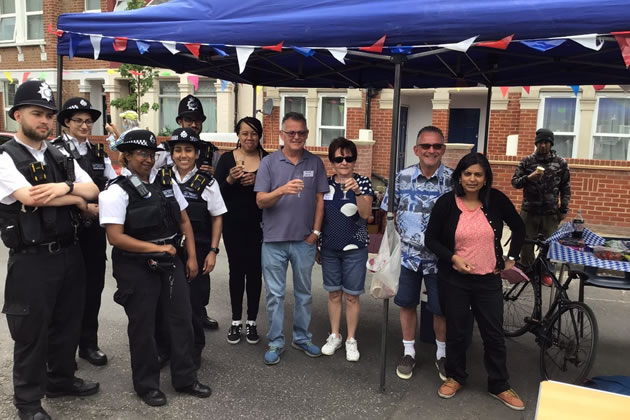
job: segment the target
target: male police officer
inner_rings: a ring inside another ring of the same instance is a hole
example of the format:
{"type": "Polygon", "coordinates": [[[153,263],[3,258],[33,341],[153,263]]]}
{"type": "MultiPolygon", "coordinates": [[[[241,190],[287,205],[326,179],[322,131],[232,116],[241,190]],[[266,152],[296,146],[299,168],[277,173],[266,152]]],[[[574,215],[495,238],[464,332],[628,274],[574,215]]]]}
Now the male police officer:
{"type": "MultiPolygon", "coordinates": [[[[97,336],[98,326],[98,316],[101,304],[101,296],[104,286],[106,262],[106,243],[105,230],[98,224],[98,201],[87,203],[87,211],[82,212],[82,221],[79,231],[79,238],[86,272],[85,295],[85,302],[79,346],[79,356],[94,365],[99,366],[107,364],[107,356],[99,349],[97,336]]],[[[58,122],[65,128],[63,134],[53,141],[53,145],[69,154],[87,172],[98,187],[100,191],[104,191],[106,182],[117,177],[102,144],[94,144],[88,141],[92,126],[101,115],[99,110],[93,109],[89,101],[80,97],[73,97],[65,102],[62,110],[57,116],[58,122]]]]}
{"type": "Polygon", "coordinates": [[[19,124],[16,137],[0,147],[0,229],[3,242],[10,249],[3,310],[6,315],[11,336],[15,342],[13,376],[15,402],[20,419],[51,419],[41,406],[41,400],[45,393],[48,398],[68,395],[81,396],[91,395],[98,391],[99,384],[74,377],[75,364],[74,355],[79,339],[83,307],[85,274],[81,251],[77,243],[78,209],[87,210],[87,201],[97,198],[98,188],[83,169],[73,160],[45,142],[52,130],[56,108],[50,87],[43,81],[24,82],[16,92],[13,105],[8,115],[19,124]]]}

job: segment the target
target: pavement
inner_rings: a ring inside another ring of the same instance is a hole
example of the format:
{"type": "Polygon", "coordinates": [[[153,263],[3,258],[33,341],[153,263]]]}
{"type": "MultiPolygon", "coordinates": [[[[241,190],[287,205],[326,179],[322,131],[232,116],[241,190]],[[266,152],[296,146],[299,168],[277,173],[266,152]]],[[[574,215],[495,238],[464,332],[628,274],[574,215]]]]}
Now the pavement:
{"type": "MultiPolygon", "coordinates": [[[[115,284],[109,263],[100,318],[99,344],[111,361],[104,367],[94,367],[79,358],[77,376],[101,382],[101,390],[96,396],[83,398],[67,397],[43,401],[43,407],[56,419],[218,419],[413,419],[534,419],[539,386],[539,350],[530,334],[506,341],[511,384],[528,406],[524,412],[515,412],[487,395],[482,343],[476,328],[468,356],[469,382],[453,399],[440,399],[436,392],[441,382],[434,367],[435,345],[416,341],[417,364],[413,378],[406,381],[396,377],[395,368],[402,355],[401,335],[397,307],[390,303],[385,392],[379,392],[380,341],[384,302],[363,294],[360,321],[357,334],[361,359],[356,363],[346,362],[343,348],[331,357],[310,358],[288,345],[278,365],[266,366],[263,362],[267,325],[263,291],[258,322],[262,341],[256,345],[250,345],[243,339],[237,346],[227,343],[226,336],[231,316],[226,255],[223,246],[212,279],[212,294],[208,312],[221,323],[219,331],[206,331],[207,343],[198,378],[212,387],[213,395],[205,400],[178,394],[171,387],[168,367],[162,371],[161,386],[168,399],[168,405],[157,408],[148,407],[136,396],[132,388],[125,313],[112,299],[115,284]]],[[[586,288],[586,301],[595,312],[599,325],[599,347],[592,375],[630,375],[627,353],[630,349],[630,292],[586,288]]],[[[0,323],[0,419],[18,418],[12,403],[12,340],[3,319],[0,323]]],[[[311,328],[315,344],[322,345],[328,335],[327,294],[322,288],[321,268],[316,265],[313,271],[313,303],[311,328]]],[[[285,336],[290,344],[293,301],[291,281],[289,279],[285,309],[285,336]]],[[[5,279],[7,252],[0,244],[0,279],[5,279]]],[[[569,292],[576,298],[577,291],[573,287],[569,292]]],[[[365,287],[369,290],[369,275],[365,287]]]]}

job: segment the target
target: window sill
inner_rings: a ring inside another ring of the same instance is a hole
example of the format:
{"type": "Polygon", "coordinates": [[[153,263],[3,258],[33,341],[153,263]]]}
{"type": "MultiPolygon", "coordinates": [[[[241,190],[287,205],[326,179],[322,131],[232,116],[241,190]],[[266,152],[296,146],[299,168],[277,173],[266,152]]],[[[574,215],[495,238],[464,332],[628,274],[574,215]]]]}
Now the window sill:
{"type": "Polygon", "coordinates": [[[11,42],[3,43],[5,42],[0,42],[0,48],[17,47],[31,46],[35,46],[46,45],[46,43],[44,39],[40,40],[38,40],[19,42],[11,42]]]}

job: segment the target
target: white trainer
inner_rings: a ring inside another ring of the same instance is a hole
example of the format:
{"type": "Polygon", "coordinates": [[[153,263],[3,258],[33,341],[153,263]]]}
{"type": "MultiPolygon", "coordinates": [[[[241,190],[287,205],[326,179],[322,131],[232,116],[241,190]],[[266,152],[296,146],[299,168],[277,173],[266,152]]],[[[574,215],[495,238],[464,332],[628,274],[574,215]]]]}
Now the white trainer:
{"type": "Polygon", "coordinates": [[[340,335],[330,334],[325,343],[323,347],[322,345],[321,352],[323,354],[329,356],[333,355],[337,349],[339,349],[342,345],[342,336],[340,335]]]}
{"type": "Polygon", "coordinates": [[[360,354],[358,350],[358,344],[357,342],[353,337],[345,342],[346,356],[347,361],[351,362],[355,362],[359,361],[360,357],[360,354]]]}

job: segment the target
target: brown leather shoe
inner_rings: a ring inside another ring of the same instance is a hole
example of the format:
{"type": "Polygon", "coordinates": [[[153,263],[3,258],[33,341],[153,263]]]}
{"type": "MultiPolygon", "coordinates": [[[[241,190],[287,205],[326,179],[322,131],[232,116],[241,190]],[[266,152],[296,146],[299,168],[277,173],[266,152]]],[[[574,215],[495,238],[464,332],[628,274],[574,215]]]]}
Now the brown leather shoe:
{"type": "Polygon", "coordinates": [[[454,397],[457,391],[461,389],[462,385],[452,378],[447,378],[445,382],[442,384],[438,390],[438,395],[442,398],[448,399],[454,397]]]}
{"type": "Polygon", "coordinates": [[[505,405],[514,410],[521,411],[525,409],[525,406],[523,402],[517,394],[513,389],[509,389],[505,391],[498,394],[489,394],[491,395],[499,400],[505,404],[505,405]]]}

